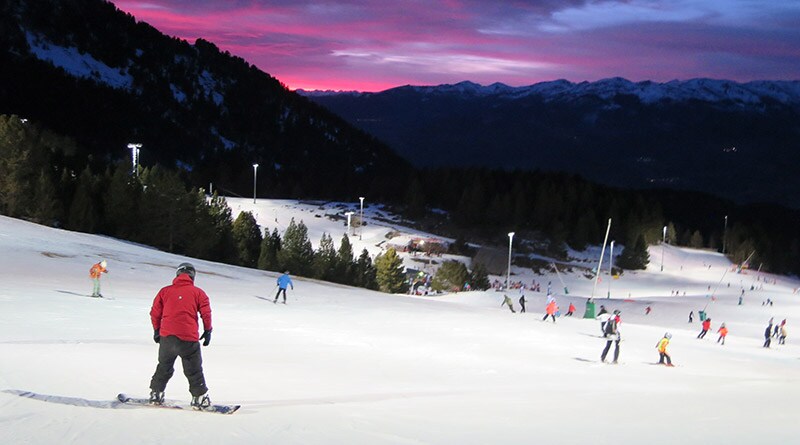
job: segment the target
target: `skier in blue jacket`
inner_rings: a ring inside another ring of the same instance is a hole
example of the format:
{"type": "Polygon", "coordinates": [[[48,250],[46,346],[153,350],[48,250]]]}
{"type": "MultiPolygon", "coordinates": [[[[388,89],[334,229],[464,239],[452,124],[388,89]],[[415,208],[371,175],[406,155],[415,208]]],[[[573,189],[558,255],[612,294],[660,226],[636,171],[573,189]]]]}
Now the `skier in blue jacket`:
{"type": "Polygon", "coordinates": [[[287,269],[277,280],[278,290],[275,296],[273,303],[277,303],[279,297],[282,291],[283,293],[283,304],[286,304],[286,290],[287,286],[291,286],[292,290],[294,289],[292,280],[289,275],[289,271],[287,269]]]}

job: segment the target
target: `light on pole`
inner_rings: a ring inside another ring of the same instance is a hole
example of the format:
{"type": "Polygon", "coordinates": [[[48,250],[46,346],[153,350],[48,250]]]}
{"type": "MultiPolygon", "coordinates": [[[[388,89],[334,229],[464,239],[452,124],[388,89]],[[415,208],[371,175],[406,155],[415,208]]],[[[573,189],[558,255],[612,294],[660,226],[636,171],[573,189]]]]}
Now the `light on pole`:
{"type": "Polygon", "coordinates": [[[661,262],[661,267],[660,269],[663,273],[664,267],[664,251],[666,242],[666,238],[667,226],[663,227],[662,247],[661,262]]]}
{"type": "Polygon", "coordinates": [[[354,213],[355,212],[349,211],[351,212],[346,212],[345,214],[347,217],[347,234],[350,235],[351,222],[351,218],[354,213]]]}
{"type": "Polygon", "coordinates": [[[610,298],[611,290],[611,284],[613,277],[613,253],[615,241],[614,243],[613,239],[610,243],[609,269],[608,289],[607,298],[610,298]]]}
{"type": "Polygon", "coordinates": [[[138,169],[139,161],[140,149],[143,145],[140,143],[130,143],[126,146],[131,149],[132,157],[132,175],[138,176],[138,169]]]}
{"type": "Polygon", "coordinates": [[[259,167],[259,163],[255,163],[254,165],[253,163],[254,173],[254,184],[253,189],[254,205],[256,202],[256,194],[257,186],[256,188],[257,180],[257,168],[259,167]]]}
{"type": "Polygon", "coordinates": [[[726,215],[725,214],[724,221],[723,244],[723,248],[722,250],[723,256],[726,252],[727,230],[728,216],[726,215]]]}
{"type": "Polygon", "coordinates": [[[508,233],[509,241],[509,248],[508,263],[507,276],[506,285],[506,289],[510,289],[510,273],[511,265],[512,251],[512,247],[513,237],[515,234],[514,232],[510,232],[508,233]]]}
{"type": "Polygon", "coordinates": [[[364,221],[363,217],[363,213],[364,197],[359,197],[360,203],[360,219],[359,236],[359,240],[363,239],[362,238],[364,221]]]}

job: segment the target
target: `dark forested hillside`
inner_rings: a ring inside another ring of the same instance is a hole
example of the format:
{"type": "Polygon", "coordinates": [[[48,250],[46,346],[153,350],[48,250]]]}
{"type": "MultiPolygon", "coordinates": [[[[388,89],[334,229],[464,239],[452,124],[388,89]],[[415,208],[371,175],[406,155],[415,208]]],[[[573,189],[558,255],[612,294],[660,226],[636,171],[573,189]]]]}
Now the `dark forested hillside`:
{"type": "Polygon", "coordinates": [[[98,164],[129,157],[128,142],[142,143],[141,162],[146,165],[159,164],[188,170],[194,183],[213,183],[242,194],[252,189],[252,163],[259,163],[259,190],[262,195],[333,196],[344,193],[356,194],[369,187],[376,195],[396,193],[394,177],[401,175],[408,165],[381,143],[321,107],[286,89],[279,81],[237,57],[219,51],[214,45],[201,39],[193,44],[166,36],[102,0],[2,0],[0,10],[0,112],[33,119],[60,134],[72,136],[98,164]]]}
{"type": "Polygon", "coordinates": [[[706,79],[660,84],[612,79],[591,83],[551,82],[516,88],[494,85],[486,87],[467,83],[429,87],[401,87],[378,93],[308,94],[314,100],[384,141],[418,167],[454,166],[553,171],[575,173],[599,183],[628,188],[669,188],[710,193],[740,203],[772,202],[800,209],[800,179],[794,166],[800,165],[800,82],[753,82],[746,84],[706,79]]]}

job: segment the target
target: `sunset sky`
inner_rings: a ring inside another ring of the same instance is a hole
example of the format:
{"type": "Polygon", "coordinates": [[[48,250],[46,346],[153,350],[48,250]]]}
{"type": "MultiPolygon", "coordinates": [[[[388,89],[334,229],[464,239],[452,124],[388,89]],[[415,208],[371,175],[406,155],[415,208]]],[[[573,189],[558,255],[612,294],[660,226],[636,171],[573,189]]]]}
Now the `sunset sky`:
{"type": "Polygon", "coordinates": [[[469,0],[293,0],[115,0],[114,5],[168,34],[192,41],[201,37],[259,67],[293,89],[379,91],[401,85],[434,85],[467,80],[487,85],[498,81],[515,87],[550,80],[590,81],[618,76],[635,81],[664,81],[702,77],[736,80],[800,80],[800,0],[469,0]]]}

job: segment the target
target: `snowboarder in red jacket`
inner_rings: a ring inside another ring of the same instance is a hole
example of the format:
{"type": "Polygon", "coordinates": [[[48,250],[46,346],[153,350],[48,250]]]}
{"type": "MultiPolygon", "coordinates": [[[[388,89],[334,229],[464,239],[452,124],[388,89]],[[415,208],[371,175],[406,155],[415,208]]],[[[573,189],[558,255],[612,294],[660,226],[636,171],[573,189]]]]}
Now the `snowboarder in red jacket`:
{"type": "Polygon", "coordinates": [[[191,263],[182,263],[178,268],[172,284],[161,289],[155,297],[150,313],[154,334],[154,341],[159,344],[158,364],[150,384],[150,403],[160,405],[164,400],[164,393],[167,383],[174,373],[174,363],[177,357],[181,357],[184,374],[188,380],[192,400],[191,405],[196,409],[204,409],[211,405],[202,369],[202,359],[199,340],[203,340],[203,346],[209,346],[212,328],[211,319],[211,309],[208,297],[204,291],[194,285],[195,269],[191,263]],[[202,336],[198,336],[198,312],[203,321],[204,331],[202,336]]]}

